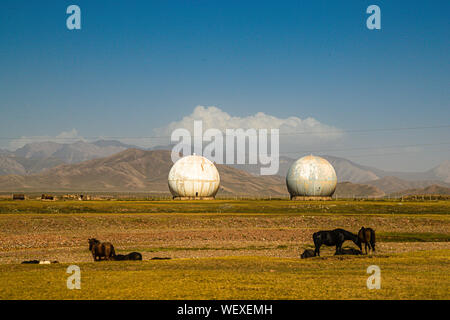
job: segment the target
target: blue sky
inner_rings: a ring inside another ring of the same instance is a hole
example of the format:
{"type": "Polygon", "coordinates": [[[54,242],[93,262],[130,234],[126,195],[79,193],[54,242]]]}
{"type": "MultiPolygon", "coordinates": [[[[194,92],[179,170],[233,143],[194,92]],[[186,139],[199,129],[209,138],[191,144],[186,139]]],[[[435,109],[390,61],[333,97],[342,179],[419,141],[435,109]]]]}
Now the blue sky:
{"type": "MultiPolygon", "coordinates": [[[[138,137],[154,135],[154,128],[162,128],[191,114],[196,106],[215,106],[232,116],[245,118],[260,112],[282,119],[290,117],[313,118],[325,125],[344,130],[450,125],[450,49],[450,1],[155,1],[2,1],[0,9],[0,130],[0,147],[10,147],[10,138],[26,136],[53,136],[74,129],[83,137],[138,137]],[[66,9],[72,3],[81,7],[82,29],[71,31],[66,28],[66,9]],[[382,29],[371,31],[366,28],[366,7],[376,3],[381,9],[382,29]]],[[[389,149],[394,155],[372,157],[380,149],[333,153],[369,165],[375,165],[388,169],[423,170],[450,158],[450,128],[439,128],[383,132],[347,133],[339,140],[317,143],[316,149],[328,154],[327,150],[417,144],[413,149],[389,149]],[[428,143],[443,143],[439,146],[422,146],[428,143]]]]}

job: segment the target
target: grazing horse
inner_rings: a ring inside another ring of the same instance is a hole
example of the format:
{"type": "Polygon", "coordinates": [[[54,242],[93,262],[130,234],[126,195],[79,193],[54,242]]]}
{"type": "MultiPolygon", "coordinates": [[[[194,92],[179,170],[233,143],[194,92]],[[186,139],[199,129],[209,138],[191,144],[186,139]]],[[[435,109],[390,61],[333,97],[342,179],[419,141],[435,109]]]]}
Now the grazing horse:
{"type": "Polygon", "coordinates": [[[352,248],[348,248],[350,249],[343,249],[339,252],[336,252],[335,255],[361,255],[363,254],[362,251],[352,248]]]}
{"type": "Polygon", "coordinates": [[[342,249],[342,245],[344,241],[349,240],[353,241],[358,246],[358,239],[357,235],[345,230],[341,229],[333,229],[335,230],[320,231],[313,234],[313,239],[315,246],[315,254],[320,257],[320,248],[322,245],[331,246],[336,246],[336,252],[339,253],[342,249]]]}
{"type": "Polygon", "coordinates": [[[304,259],[316,256],[315,251],[310,249],[305,249],[303,253],[301,255],[301,259],[304,259]]]}
{"type": "Polygon", "coordinates": [[[375,250],[375,241],[376,243],[375,236],[375,231],[371,228],[367,228],[361,227],[361,228],[358,233],[358,247],[362,250],[361,242],[365,244],[365,252],[367,255],[368,251],[368,246],[369,248],[369,252],[371,249],[373,253],[375,250]]]}
{"type": "Polygon", "coordinates": [[[118,261],[129,260],[142,260],[142,257],[141,253],[135,252],[131,252],[131,253],[124,255],[121,254],[115,255],[114,260],[118,261]]]}
{"type": "Polygon", "coordinates": [[[95,261],[99,261],[103,258],[106,260],[112,260],[115,256],[115,252],[114,247],[111,243],[107,242],[102,243],[98,240],[94,238],[88,240],[89,242],[89,249],[92,253],[94,260],[95,261]]]}

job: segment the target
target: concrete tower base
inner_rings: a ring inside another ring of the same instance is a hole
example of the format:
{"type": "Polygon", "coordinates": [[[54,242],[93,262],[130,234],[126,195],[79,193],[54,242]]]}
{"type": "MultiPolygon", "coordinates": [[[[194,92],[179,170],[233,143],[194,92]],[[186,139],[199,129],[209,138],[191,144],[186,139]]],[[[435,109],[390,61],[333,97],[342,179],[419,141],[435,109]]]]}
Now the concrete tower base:
{"type": "Polygon", "coordinates": [[[291,196],[291,200],[296,201],[311,201],[315,200],[322,201],[327,201],[332,200],[332,197],[330,196],[291,196]]]}
{"type": "Polygon", "coordinates": [[[173,200],[213,200],[216,198],[214,197],[197,197],[193,196],[195,197],[173,197],[173,200]]]}

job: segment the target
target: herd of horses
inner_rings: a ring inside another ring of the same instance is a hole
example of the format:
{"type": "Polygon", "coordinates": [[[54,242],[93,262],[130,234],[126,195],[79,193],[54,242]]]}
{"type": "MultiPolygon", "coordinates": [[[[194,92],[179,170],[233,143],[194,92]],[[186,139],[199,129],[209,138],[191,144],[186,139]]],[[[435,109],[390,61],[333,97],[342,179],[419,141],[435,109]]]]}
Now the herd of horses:
{"type": "Polygon", "coordinates": [[[320,256],[320,249],[322,245],[331,246],[335,246],[336,248],[335,255],[362,255],[362,245],[364,242],[366,255],[368,254],[368,250],[374,252],[376,240],[375,237],[375,231],[371,228],[366,228],[362,227],[359,231],[357,235],[343,229],[339,229],[320,231],[313,234],[313,238],[315,250],[307,249],[300,255],[302,259],[311,257],[320,256]],[[347,249],[342,248],[343,243],[348,240],[356,244],[360,250],[351,248],[347,249]]]}
{"type": "Polygon", "coordinates": [[[89,251],[91,251],[94,261],[109,260],[115,261],[134,260],[142,260],[142,254],[137,252],[132,252],[128,254],[124,255],[120,254],[116,254],[114,247],[110,242],[101,242],[94,238],[90,238],[92,239],[88,239],[89,247],[89,251]]]}
{"type": "MultiPolygon", "coordinates": [[[[375,231],[371,228],[366,228],[362,227],[359,231],[357,235],[343,229],[339,229],[320,231],[313,234],[313,238],[315,250],[307,249],[300,255],[302,259],[311,257],[320,256],[320,249],[322,245],[331,246],[335,246],[336,250],[335,255],[362,255],[362,245],[364,242],[365,248],[365,253],[368,254],[368,250],[374,252],[375,250],[375,231]],[[358,246],[360,250],[351,248],[347,249],[342,248],[343,243],[348,240],[353,242],[358,246]]],[[[134,260],[142,260],[142,254],[138,252],[134,252],[124,255],[115,253],[114,246],[109,242],[101,242],[94,238],[88,239],[89,247],[89,251],[91,251],[94,261],[109,260],[115,261],[134,260]]],[[[163,259],[161,258],[152,258],[155,259],[163,259]]]]}
{"type": "MultiPolygon", "coordinates": [[[[101,242],[94,238],[90,238],[92,239],[88,239],[89,247],[89,252],[90,250],[95,261],[109,260],[112,261],[125,261],[127,260],[142,261],[142,254],[138,252],[132,252],[124,255],[120,254],[116,254],[114,247],[110,242],[101,242]]],[[[172,258],[166,257],[154,257],[150,260],[167,260],[172,258]]]]}

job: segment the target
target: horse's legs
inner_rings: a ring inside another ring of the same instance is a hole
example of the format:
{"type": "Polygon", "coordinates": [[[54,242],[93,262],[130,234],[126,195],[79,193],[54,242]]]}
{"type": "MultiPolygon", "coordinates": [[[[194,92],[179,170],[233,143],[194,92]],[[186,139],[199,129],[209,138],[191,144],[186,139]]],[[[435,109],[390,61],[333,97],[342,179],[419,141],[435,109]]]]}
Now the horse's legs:
{"type": "Polygon", "coordinates": [[[338,254],[342,252],[342,243],[337,243],[336,246],[336,254],[338,254]]]}
{"type": "Polygon", "coordinates": [[[368,253],[368,244],[369,243],[365,242],[365,250],[366,256],[368,253]]]}
{"type": "Polygon", "coordinates": [[[320,245],[315,244],[315,255],[319,256],[320,258],[320,245]]]}

